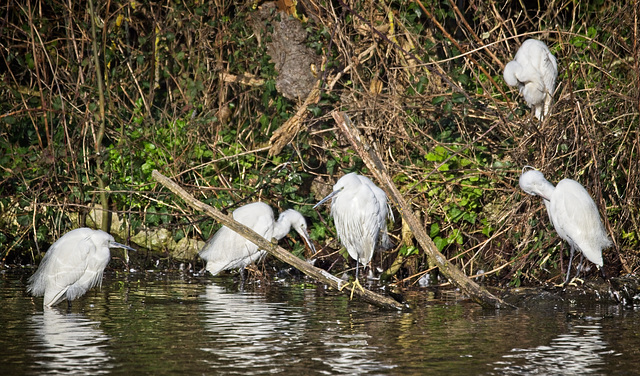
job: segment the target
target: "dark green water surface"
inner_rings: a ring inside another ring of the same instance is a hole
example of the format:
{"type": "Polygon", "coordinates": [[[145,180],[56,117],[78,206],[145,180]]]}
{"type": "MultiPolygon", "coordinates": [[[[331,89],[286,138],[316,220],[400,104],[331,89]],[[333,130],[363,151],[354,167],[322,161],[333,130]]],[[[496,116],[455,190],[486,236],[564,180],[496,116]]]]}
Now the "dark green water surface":
{"type": "Polygon", "coordinates": [[[614,305],[598,305],[588,301],[544,300],[516,311],[484,310],[472,303],[437,300],[427,290],[408,293],[407,298],[413,309],[409,312],[386,312],[319,288],[286,282],[272,282],[268,286],[252,284],[239,292],[233,277],[206,277],[189,274],[137,273],[107,273],[101,289],[94,289],[78,300],[68,313],[65,303],[54,309],[43,310],[42,299],[29,297],[24,289],[30,272],[3,270],[0,274],[0,367],[2,375],[98,375],[102,374],[201,375],[233,374],[242,375],[359,375],[585,375],[640,374],[640,313],[636,309],[614,305]]]}

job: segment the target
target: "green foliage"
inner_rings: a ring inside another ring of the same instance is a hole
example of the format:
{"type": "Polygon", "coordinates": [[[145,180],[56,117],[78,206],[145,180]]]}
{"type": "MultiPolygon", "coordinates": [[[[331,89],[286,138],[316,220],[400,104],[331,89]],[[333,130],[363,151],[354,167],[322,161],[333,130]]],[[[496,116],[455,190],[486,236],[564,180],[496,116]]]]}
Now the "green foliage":
{"type": "Polygon", "coordinates": [[[418,248],[414,246],[410,246],[402,245],[399,250],[399,254],[405,257],[406,257],[419,254],[419,248],[418,248]]]}
{"type": "Polygon", "coordinates": [[[522,282],[522,272],[521,270],[517,270],[514,274],[513,278],[512,279],[509,284],[510,287],[512,287],[516,288],[521,286],[522,282]]]}
{"type": "MultiPolygon", "coordinates": [[[[624,200],[639,196],[634,169],[637,151],[637,90],[629,45],[634,46],[631,5],[615,2],[569,2],[564,9],[540,9],[529,3],[459,2],[429,0],[420,2],[357,2],[340,14],[320,1],[303,25],[308,35],[305,43],[326,60],[317,73],[324,83],[320,99],[308,107],[300,130],[280,154],[269,158],[266,148],[273,133],[295,114],[301,103],[284,98],[275,87],[279,73],[266,50],[279,15],[267,22],[256,22],[254,4],[222,1],[215,8],[199,1],[172,2],[162,8],[150,3],[111,3],[99,8],[97,35],[100,71],[94,65],[91,42],[86,36],[91,23],[84,7],[68,9],[55,2],[40,1],[38,14],[29,15],[13,1],[8,7],[0,107],[0,246],[12,255],[30,256],[30,249],[43,248],[72,224],[68,213],[83,214],[96,199],[98,175],[106,180],[112,210],[125,211],[133,227],[169,227],[175,239],[210,236],[220,225],[188,209],[153,181],[151,173],[155,168],[173,178],[204,202],[228,212],[249,201],[266,200],[277,212],[293,207],[309,218],[311,238],[321,244],[333,235],[311,207],[316,191],[311,188],[314,178],[329,183],[350,171],[371,175],[361,159],[334,127],[330,111],[345,110],[383,160],[395,183],[422,216],[437,247],[449,258],[490,239],[478,256],[462,255],[490,265],[512,262],[516,270],[503,269],[505,278],[515,286],[546,277],[558,264],[562,247],[547,221],[527,220],[523,209],[540,210],[538,202],[518,196],[516,177],[524,163],[555,173],[549,180],[577,176],[601,194],[620,247],[633,256],[638,242],[637,209],[624,200]],[[519,42],[529,35],[546,40],[559,60],[559,84],[552,117],[544,125],[530,119],[530,111],[515,89],[505,86],[499,66],[511,58],[519,42]],[[105,134],[101,145],[94,145],[101,119],[96,79],[99,75],[105,79],[105,134]],[[262,80],[262,86],[223,78],[224,74],[262,80]],[[454,8],[464,3],[470,8],[460,10],[473,31],[467,29],[454,8]],[[551,34],[530,34],[544,26],[554,26],[551,34]],[[391,32],[390,12],[396,22],[391,32]]],[[[417,247],[400,246],[399,254],[425,262],[417,247]]],[[[303,241],[292,234],[294,253],[302,253],[303,241]]]]}
{"type": "MultiPolygon", "coordinates": [[[[479,153],[473,156],[468,149],[462,149],[454,144],[448,148],[442,145],[438,145],[429,152],[425,157],[424,167],[428,174],[423,184],[417,188],[426,193],[430,201],[439,203],[438,210],[431,213],[431,218],[435,220],[431,223],[430,236],[440,251],[453,244],[460,246],[464,243],[463,229],[476,225],[482,213],[484,192],[493,183],[487,176],[479,172],[479,167],[487,164],[489,158],[483,153],[479,153]],[[441,228],[440,223],[448,223],[447,228],[441,228]]],[[[480,218],[480,231],[488,237],[493,229],[485,218],[480,218]]],[[[481,146],[477,150],[482,150],[481,146]]]]}
{"type": "MultiPolygon", "coordinates": [[[[2,118],[2,127],[12,131],[0,133],[1,201],[7,208],[14,204],[14,197],[23,198],[20,207],[47,202],[50,197],[63,197],[75,205],[86,205],[94,201],[96,165],[93,160],[98,157],[103,161],[114,208],[131,211],[130,220],[134,228],[146,227],[182,226],[174,232],[176,241],[194,231],[194,225],[201,226],[204,234],[211,234],[218,226],[210,220],[195,224],[183,219],[161,200],[149,200],[156,184],[150,173],[157,169],[189,186],[230,188],[203,197],[204,201],[217,207],[232,207],[246,200],[265,199],[253,194],[274,197],[274,203],[303,203],[309,200],[298,188],[310,176],[302,172],[292,150],[286,150],[270,162],[261,153],[249,152],[269,140],[272,132],[291,116],[293,104],[278,93],[275,87],[277,72],[266,50],[267,35],[262,35],[261,43],[250,23],[248,9],[232,3],[213,9],[196,2],[183,2],[151,12],[147,4],[134,3],[113,9],[107,25],[97,28],[99,45],[104,41],[102,58],[106,95],[106,132],[99,157],[91,141],[99,122],[96,84],[92,57],[86,56],[74,66],[72,57],[64,57],[70,63],[69,82],[59,82],[51,101],[52,115],[28,117],[27,112],[2,118]],[[237,114],[224,127],[217,113],[211,113],[207,106],[218,101],[212,100],[209,91],[212,84],[224,85],[217,70],[211,72],[209,59],[225,61],[236,76],[245,73],[265,79],[263,87],[247,90],[242,85],[225,89],[231,99],[222,106],[237,114]],[[202,47],[214,40],[207,40],[208,36],[215,36],[215,43],[226,46],[212,51],[202,47]],[[49,181],[38,189],[29,189],[25,181],[49,181]],[[82,118],[84,112],[94,115],[89,122],[82,118]],[[48,144],[55,145],[53,155],[48,155],[48,144]],[[74,82],[86,81],[83,87],[73,87],[74,82]],[[238,103],[249,106],[238,112],[238,103]],[[260,98],[258,102],[246,100],[253,97],[260,98]],[[49,159],[57,161],[52,169],[49,159]]],[[[37,87],[19,87],[37,82],[34,66],[48,59],[35,60],[30,48],[23,52],[9,48],[6,60],[16,79],[11,95],[14,99],[0,102],[3,113],[13,112],[14,103],[26,103],[32,108],[42,107],[37,87]]],[[[4,227],[14,236],[2,236],[3,245],[23,250],[31,245],[20,243],[26,229],[37,224],[36,241],[49,240],[48,224],[56,222],[63,229],[70,224],[64,215],[57,214],[56,206],[43,206],[44,210],[20,213],[15,218],[14,227],[4,227]]],[[[50,54],[92,49],[89,44],[72,45],[66,37],[78,29],[55,28],[51,30],[67,30],[67,34],[52,34],[53,40],[46,44],[50,54]]],[[[43,30],[59,21],[44,9],[37,28],[43,30]]],[[[11,22],[29,26],[23,13],[12,13],[11,22]]],[[[323,39],[314,34],[313,43],[319,48],[323,39]]],[[[299,206],[309,214],[314,214],[306,206],[299,206]]],[[[76,25],[86,30],[91,25],[76,25]]],[[[44,72],[48,65],[38,67],[44,72]]]]}

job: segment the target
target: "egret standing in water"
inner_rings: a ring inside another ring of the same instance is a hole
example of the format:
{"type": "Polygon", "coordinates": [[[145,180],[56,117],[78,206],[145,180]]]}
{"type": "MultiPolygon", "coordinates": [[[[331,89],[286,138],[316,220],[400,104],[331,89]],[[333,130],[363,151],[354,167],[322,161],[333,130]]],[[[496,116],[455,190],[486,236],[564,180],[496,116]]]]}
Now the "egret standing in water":
{"type": "Polygon", "coordinates": [[[339,239],[351,258],[356,259],[356,274],[354,284],[362,288],[359,282],[358,274],[359,262],[366,268],[372,257],[374,251],[378,245],[385,249],[389,248],[393,245],[388,237],[386,219],[394,220],[393,214],[387,202],[387,197],[384,191],[378,187],[368,178],[352,172],[339,179],[333,187],[333,192],[324,198],[313,207],[315,208],[332,198],[331,212],[339,239]]]}
{"type": "Polygon", "coordinates": [[[557,75],[557,61],[544,42],[533,39],[527,39],[521,46],[515,55],[514,60],[509,62],[505,67],[503,74],[505,82],[510,86],[516,86],[530,108],[534,109],[534,114],[539,121],[548,114],[551,106],[557,75]]]}
{"type": "MultiPolygon", "coordinates": [[[[263,257],[267,251],[258,250],[258,246],[224,225],[205,245],[199,254],[207,263],[205,268],[214,276],[224,270],[240,269],[242,280],[244,280],[244,268],[263,257]]],[[[273,211],[270,206],[262,202],[255,202],[243,206],[233,211],[233,219],[252,229],[267,240],[274,238],[279,240],[285,237],[293,228],[304,240],[315,254],[315,248],[307,232],[307,224],[305,219],[298,211],[291,209],[287,210],[280,214],[278,221],[275,221],[273,211]]]]}
{"type": "Polygon", "coordinates": [[[577,268],[576,279],[581,271],[582,263],[585,257],[596,265],[599,269],[603,266],[602,249],[606,249],[612,245],[601,221],[597,206],[583,186],[575,180],[569,179],[562,179],[555,188],[550,182],[546,180],[541,172],[536,170],[530,170],[523,173],[519,179],[519,185],[526,193],[542,197],[550,219],[556,231],[561,238],[568,242],[571,248],[570,257],[565,284],[569,282],[571,265],[576,247],[584,255],[577,268]]]}
{"type": "Polygon", "coordinates": [[[68,232],[55,242],[48,250],[43,258],[37,271],[30,277],[27,291],[35,296],[44,296],[43,306],[51,307],[59,303],[66,298],[70,307],[71,301],[83,295],[90,289],[101,284],[104,270],[110,259],[110,248],[122,248],[130,250],[135,250],[125,245],[115,242],[114,237],[104,231],[87,228],[79,228],[68,232]]]}

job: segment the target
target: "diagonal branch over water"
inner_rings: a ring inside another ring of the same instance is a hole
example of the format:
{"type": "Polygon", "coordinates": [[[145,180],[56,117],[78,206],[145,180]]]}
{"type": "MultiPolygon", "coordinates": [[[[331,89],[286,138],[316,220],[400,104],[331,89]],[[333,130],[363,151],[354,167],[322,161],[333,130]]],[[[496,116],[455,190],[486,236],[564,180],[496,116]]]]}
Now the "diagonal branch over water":
{"type": "Polygon", "coordinates": [[[467,277],[463,272],[450,262],[439,251],[411,210],[409,206],[393,183],[382,161],[374,149],[363,138],[358,130],[352,123],[347,115],[343,112],[334,111],[332,114],[339,128],[351,143],[359,155],[375,176],[396,206],[411,229],[418,242],[430,258],[437,264],[439,269],[452,283],[458,287],[475,302],[486,308],[516,308],[494,296],[467,277]]]}
{"type": "MultiPolygon", "coordinates": [[[[309,263],[295,256],[276,244],[264,238],[248,227],[236,221],[229,215],[225,215],[218,210],[198,200],[176,183],[166,177],[156,170],[151,173],[154,179],[180,197],[190,206],[194,209],[203,212],[257,245],[278,259],[296,268],[308,276],[319,282],[323,283],[344,294],[353,293],[347,289],[340,289],[344,286],[344,281],[319,268],[315,267],[309,263]]],[[[353,294],[366,302],[384,309],[401,310],[407,308],[393,299],[373,292],[365,289],[354,289],[353,294]]]]}

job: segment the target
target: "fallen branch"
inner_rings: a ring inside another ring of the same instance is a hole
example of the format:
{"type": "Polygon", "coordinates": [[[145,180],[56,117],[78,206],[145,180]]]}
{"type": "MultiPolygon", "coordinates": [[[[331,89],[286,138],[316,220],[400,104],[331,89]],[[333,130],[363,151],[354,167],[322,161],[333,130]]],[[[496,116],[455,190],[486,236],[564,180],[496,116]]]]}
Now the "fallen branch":
{"type": "Polygon", "coordinates": [[[281,127],[276,130],[270,139],[271,149],[269,150],[268,157],[278,155],[285,146],[292,141],[299,131],[303,122],[306,117],[308,107],[312,104],[316,104],[320,98],[320,92],[321,80],[318,80],[306,99],[293,116],[286,121],[281,127]]]}
{"type": "Polygon", "coordinates": [[[421,247],[436,264],[440,272],[445,276],[464,293],[468,295],[471,299],[486,308],[514,308],[499,298],[494,296],[479,286],[454,265],[449,262],[439,251],[411,210],[407,203],[393,183],[384,165],[374,149],[361,136],[360,132],[351,122],[348,116],[342,112],[334,111],[332,114],[339,128],[351,143],[357,152],[382,186],[396,206],[407,223],[421,247]]]}
{"type": "MultiPolygon", "coordinates": [[[[166,177],[156,170],[151,173],[154,179],[180,197],[190,206],[194,209],[203,212],[239,234],[257,245],[278,259],[296,268],[316,280],[325,284],[339,292],[346,282],[321,269],[317,268],[295,256],[278,245],[267,240],[248,227],[235,221],[231,216],[225,215],[216,209],[198,200],[173,181],[166,177]]],[[[403,305],[390,298],[370,291],[365,289],[361,290],[355,289],[353,294],[366,302],[382,308],[400,310],[405,308],[403,305]]],[[[343,289],[342,293],[351,293],[351,290],[343,289]]]]}

